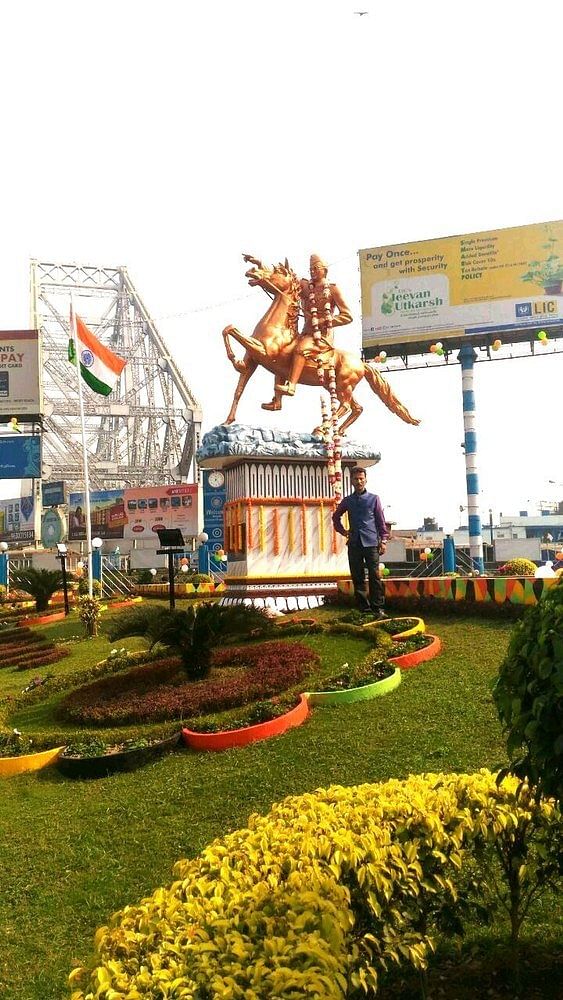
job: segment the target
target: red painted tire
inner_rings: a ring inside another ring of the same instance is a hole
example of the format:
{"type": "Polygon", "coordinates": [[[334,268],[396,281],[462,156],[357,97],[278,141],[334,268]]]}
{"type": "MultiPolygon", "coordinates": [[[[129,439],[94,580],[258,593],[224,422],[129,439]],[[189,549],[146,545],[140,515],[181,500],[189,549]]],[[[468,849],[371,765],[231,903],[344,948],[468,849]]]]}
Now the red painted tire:
{"type": "Polygon", "coordinates": [[[409,653],[389,658],[389,662],[394,663],[402,669],[410,669],[425,661],[430,660],[438,656],[442,649],[442,643],[438,636],[428,635],[433,641],[427,646],[409,653]]]}
{"type": "Polygon", "coordinates": [[[284,715],[266,722],[236,730],[228,730],[216,733],[198,733],[183,727],[182,736],[187,746],[197,750],[222,750],[240,746],[244,746],[252,742],[282,734],[290,728],[300,725],[307,717],[309,713],[309,708],[306,696],[302,694],[300,698],[300,703],[284,715]]]}

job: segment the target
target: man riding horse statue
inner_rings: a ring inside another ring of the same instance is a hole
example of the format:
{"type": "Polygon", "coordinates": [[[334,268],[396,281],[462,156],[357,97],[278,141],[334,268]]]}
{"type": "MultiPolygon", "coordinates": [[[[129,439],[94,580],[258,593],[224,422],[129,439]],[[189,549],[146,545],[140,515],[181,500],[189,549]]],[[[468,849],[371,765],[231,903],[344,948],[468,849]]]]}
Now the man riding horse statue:
{"type": "Polygon", "coordinates": [[[338,287],[327,280],[328,266],[316,253],[310,256],[310,279],[299,279],[286,261],[270,268],[256,257],[244,253],[243,260],[253,265],[246,273],[250,285],[262,287],[272,298],[272,303],[249,338],[233,326],[228,326],[222,331],[228,358],[240,375],[226,424],[234,423],[238,403],[248,382],[259,364],[274,374],[274,395],[271,402],[262,404],[263,410],[281,410],[283,395],[294,396],[297,384],[323,385],[328,388],[328,374],[334,380],[338,402],[337,420],[341,421],[338,429],[341,434],[361,415],[363,409],[353,397],[353,390],[363,377],[388,408],[407,423],[418,425],[419,421],[411,416],[376,369],[353,354],[333,347],[333,328],[352,323],[352,315],[338,287]],[[230,343],[231,337],[247,349],[243,361],[236,359],[230,343]],[[303,328],[299,333],[298,322],[301,312],[304,318],[303,328]]]}

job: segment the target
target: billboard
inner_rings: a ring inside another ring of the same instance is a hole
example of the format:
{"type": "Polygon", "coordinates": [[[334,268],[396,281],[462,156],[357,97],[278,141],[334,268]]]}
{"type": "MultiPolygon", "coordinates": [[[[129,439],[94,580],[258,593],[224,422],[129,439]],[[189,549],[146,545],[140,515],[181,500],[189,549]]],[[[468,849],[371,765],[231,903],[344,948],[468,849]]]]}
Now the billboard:
{"type": "Polygon", "coordinates": [[[5,541],[9,543],[24,542],[35,542],[35,508],[33,495],[15,498],[0,500],[0,541],[5,541]]]}
{"type": "MultiPolygon", "coordinates": [[[[186,484],[154,487],[146,487],[104,491],[91,491],[90,496],[92,534],[103,539],[153,539],[158,544],[157,528],[179,528],[185,538],[198,534],[197,484],[186,484]]],[[[69,499],[69,540],[82,540],[86,538],[84,493],[71,493],[69,499]]]]}
{"type": "Polygon", "coordinates": [[[21,435],[11,434],[6,436],[0,436],[0,479],[41,478],[41,435],[21,435]]]}
{"type": "Polygon", "coordinates": [[[363,348],[379,348],[386,344],[414,342],[461,335],[496,334],[563,323],[563,221],[552,222],[363,250],[359,251],[362,297],[363,348]]]}
{"type": "Polygon", "coordinates": [[[66,503],[65,488],[65,481],[51,481],[49,482],[42,482],[42,501],[44,507],[49,507],[62,505],[66,503]]]}
{"type": "Polygon", "coordinates": [[[22,417],[36,415],[42,413],[39,352],[39,334],[37,330],[0,331],[0,418],[22,417]]]}
{"type": "Polygon", "coordinates": [[[226,498],[225,478],[223,472],[216,470],[203,470],[203,530],[208,534],[210,550],[221,550],[224,545],[224,509],[226,498]]]}

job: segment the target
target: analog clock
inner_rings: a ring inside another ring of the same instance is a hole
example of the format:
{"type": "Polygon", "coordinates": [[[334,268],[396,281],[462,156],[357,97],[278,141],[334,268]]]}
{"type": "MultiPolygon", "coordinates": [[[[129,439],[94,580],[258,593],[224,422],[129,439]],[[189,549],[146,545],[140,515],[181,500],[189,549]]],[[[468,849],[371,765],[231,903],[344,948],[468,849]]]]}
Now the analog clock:
{"type": "Polygon", "coordinates": [[[209,473],[208,478],[208,484],[213,488],[220,488],[224,485],[225,479],[224,474],[218,470],[214,470],[209,473]]]}

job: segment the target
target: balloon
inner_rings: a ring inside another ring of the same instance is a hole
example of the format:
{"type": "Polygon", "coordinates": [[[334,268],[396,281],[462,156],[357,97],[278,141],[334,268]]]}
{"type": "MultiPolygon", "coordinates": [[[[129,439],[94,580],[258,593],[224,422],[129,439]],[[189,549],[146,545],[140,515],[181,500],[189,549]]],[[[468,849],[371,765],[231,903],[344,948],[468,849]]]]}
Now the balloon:
{"type": "Polygon", "coordinates": [[[387,354],[385,351],[381,351],[379,356],[381,361],[384,362],[387,358],[387,354]]]}
{"type": "Polygon", "coordinates": [[[549,342],[547,338],[540,340],[540,343],[543,348],[544,347],[548,346],[549,342]]]}
{"type": "Polygon", "coordinates": [[[442,342],[436,342],[435,346],[438,351],[443,348],[443,346],[442,342]]]}
{"type": "Polygon", "coordinates": [[[442,347],[438,348],[437,348],[436,352],[439,356],[443,356],[445,352],[444,351],[442,347]]]}
{"type": "Polygon", "coordinates": [[[180,566],[189,565],[189,561],[186,557],[182,557],[184,558],[180,559],[180,566]]]}
{"type": "Polygon", "coordinates": [[[431,353],[436,353],[437,348],[436,345],[437,344],[432,344],[429,349],[431,353]]]}
{"type": "Polygon", "coordinates": [[[390,569],[386,567],[383,571],[382,569],[382,575],[385,577],[389,576],[391,571],[390,570],[390,569]]]}
{"type": "Polygon", "coordinates": [[[427,561],[428,557],[429,556],[425,553],[427,552],[423,552],[421,553],[420,554],[420,560],[423,561],[427,561]]]}
{"type": "Polygon", "coordinates": [[[537,337],[538,339],[542,341],[547,339],[547,333],[543,330],[542,330],[538,332],[537,337]]]}
{"type": "Polygon", "coordinates": [[[381,571],[383,571],[387,568],[386,567],[385,563],[381,562],[380,562],[379,566],[381,571]]]}
{"type": "Polygon", "coordinates": [[[500,339],[496,339],[492,344],[492,348],[494,351],[498,351],[502,345],[502,341],[500,339]]]}
{"type": "Polygon", "coordinates": [[[426,547],[424,550],[424,553],[427,555],[429,555],[431,552],[432,551],[430,547],[426,547]]]}

